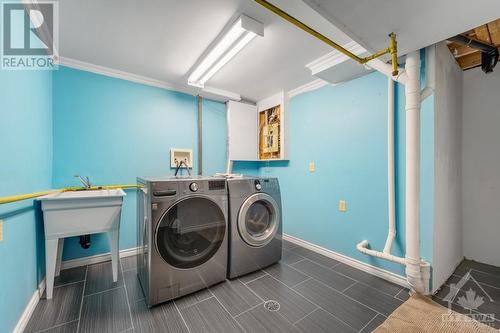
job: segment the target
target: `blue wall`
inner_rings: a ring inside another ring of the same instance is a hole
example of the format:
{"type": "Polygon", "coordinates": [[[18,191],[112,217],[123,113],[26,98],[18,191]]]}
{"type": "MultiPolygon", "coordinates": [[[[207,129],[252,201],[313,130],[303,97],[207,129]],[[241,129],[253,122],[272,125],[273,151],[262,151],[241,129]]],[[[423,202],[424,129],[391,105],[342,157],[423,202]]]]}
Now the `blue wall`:
{"type": "MultiPolygon", "coordinates": [[[[9,71],[1,70],[0,75],[0,154],[1,158],[0,169],[0,197],[10,195],[45,190],[51,187],[52,159],[52,91],[52,73],[48,71],[9,71]]],[[[4,220],[4,238],[0,245],[0,332],[11,332],[44,275],[44,260],[43,225],[39,208],[32,199],[22,202],[0,205],[0,219],[4,220]]]]}
{"type": "MultiPolygon", "coordinates": [[[[405,270],[402,266],[360,254],[356,249],[356,244],[365,239],[369,240],[371,247],[378,250],[382,249],[386,240],[388,219],[387,174],[387,78],[377,72],[337,86],[329,86],[291,98],[289,106],[291,142],[290,162],[260,163],[260,175],[279,177],[282,192],[284,232],[288,234],[376,266],[403,275],[405,270]],[[347,212],[338,212],[338,200],[347,200],[347,212]],[[315,161],[316,171],[310,174],[308,167],[310,161],[315,161]]],[[[432,256],[433,148],[433,101],[430,97],[424,104],[422,110],[422,233],[423,257],[430,261],[432,256]]],[[[397,235],[392,254],[404,256],[405,241],[404,224],[404,186],[405,132],[404,87],[398,87],[396,105],[397,213],[397,235]]]]}
{"type": "MultiPolygon", "coordinates": [[[[69,68],[62,67],[54,73],[53,108],[54,147],[53,186],[57,188],[72,185],[79,185],[73,174],[88,175],[94,184],[112,184],[135,183],[137,176],[152,176],[173,174],[170,164],[170,148],[193,148],[194,158],[194,168],[193,172],[197,173],[197,102],[194,96],[152,87],[69,68]]],[[[204,151],[204,173],[209,174],[224,171],[226,158],[226,124],[224,104],[210,101],[204,101],[203,127],[204,151]]],[[[136,199],[135,190],[129,190],[125,199],[122,214],[120,240],[120,249],[136,247],[136,199]]],[[[86,251],[78,245],[78,238],[66,239],[63,256],[65,260],[102,253],[108,251],[107,238],[103,235],[92,236],[92,247],[86,251]]]]}

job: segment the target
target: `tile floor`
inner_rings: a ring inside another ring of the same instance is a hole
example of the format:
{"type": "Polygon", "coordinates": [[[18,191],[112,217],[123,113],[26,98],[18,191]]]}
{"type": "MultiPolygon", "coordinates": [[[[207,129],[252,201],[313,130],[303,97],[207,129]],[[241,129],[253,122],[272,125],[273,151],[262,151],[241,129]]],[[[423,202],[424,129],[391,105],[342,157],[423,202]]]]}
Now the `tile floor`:
{"type": "Polygon", "coordinates": [[[443,286],[433,297],[434,300],[446,307],[450,306],[454,311],[471,316],[497,329],[500,329],[500,267],[493,266],[469,260],[464,260],[457,268],[453,274],[443,286]],[[467,293],[470,289],[474,295],[474,299],[480,299],[479,303],[471,304],[467,304],[462,301],[467,300],[467,293]],[[451,304],[444,300],[451,292],[456,295],[452,300],[451,304]],[[462,279],[469,271],[472,278],[467,280],[462,279]],[[466,283],[460,288],[457,285],[462,285],[461,281],[466,283]],[[470,308],[464,308],[463,304],[470,308]]]}
{"type": "Polygon", "coordinates": [[[183,298],[148,309],[136,276],[135,257],[122,258],[120,277],[117,283],[112,282],[110,262],[65,270],[57,280],[53,300],[40,299],[25,332],[117,332],[260,332],[370,332],[384,321],[386,317],[408,298],[408,291],[396,285],[293,244],[285,242],[282,262],[265,269],[234,280],[224,282],[183,298]],[[278,301],[280,310],[270,311],[265,307],[266,301],[278,301]]]}

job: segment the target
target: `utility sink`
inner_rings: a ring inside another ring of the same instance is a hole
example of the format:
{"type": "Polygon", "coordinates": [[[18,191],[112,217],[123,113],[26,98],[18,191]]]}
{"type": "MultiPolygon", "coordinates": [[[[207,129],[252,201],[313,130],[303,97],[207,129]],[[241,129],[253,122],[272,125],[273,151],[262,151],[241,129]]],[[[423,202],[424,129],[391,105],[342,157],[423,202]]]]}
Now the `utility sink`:
{"type": "Polygon", "coordinates": [[[44,220],[46,255],[46,277],[47,299],[52,299],[54,277],[59,275],[61,263],[63,246],[65,237],[76,236],[99,233],[107,233],[111,251],[113,276],[113,280],[117,282],[118,270],[119,228],[123,198],[127,194],[121,189],[104,189],[100,190],[88,190],[61,192],[40,197],[44,220]]]}

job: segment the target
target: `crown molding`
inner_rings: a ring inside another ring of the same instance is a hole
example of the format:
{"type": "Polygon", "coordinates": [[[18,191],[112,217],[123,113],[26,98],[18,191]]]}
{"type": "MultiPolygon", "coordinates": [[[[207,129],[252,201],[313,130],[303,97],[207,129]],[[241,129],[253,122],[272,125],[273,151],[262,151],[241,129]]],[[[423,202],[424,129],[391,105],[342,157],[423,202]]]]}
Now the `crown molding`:
{"type": "MultiPolygon", "coordinates": [[[[317,59],[306,65],[306,67],[310,69],[312,75],[316,75],[316,74],[334,66],[338,65],[350,59],[350,58],[339,51],[335,50],[317,59]]],[[[360,55],[367,52],[362,46],[355,42],[352,41],[342,46],[346,49],[356,55],[360,55]]]]}
{"type": "Polygon", "coordinates": [[[193,94],[193,90],[182,88],[174,84],[159,80],[131,73],[102,66],[65,57],[60,57],[57,64],[76,69],[81,70],[116,78],[147,85],[164,89],[182,92],[190,94],[193,94]]]}
{"type": "Polygon", "coordinates": [[[291,98],[300,94],[315,90],[330,84],[330,83],[321,79],[316,79],[312,81],[289,91],[288,92],[288,97],[291,98]]]}
{"type": "Polygon", "coordinates": [[[57,64],[67,67],[80,70],[115,78],[159,88],[188,94],[195,96],[200,95],[209,99],[220,101],[234,100],[238,101],[242,99],[239,94],[232,92],[207,86],[203,89],[186,87],[167,82],[115,69],[94,64],[66,57],[59,57],[57,64]]]}

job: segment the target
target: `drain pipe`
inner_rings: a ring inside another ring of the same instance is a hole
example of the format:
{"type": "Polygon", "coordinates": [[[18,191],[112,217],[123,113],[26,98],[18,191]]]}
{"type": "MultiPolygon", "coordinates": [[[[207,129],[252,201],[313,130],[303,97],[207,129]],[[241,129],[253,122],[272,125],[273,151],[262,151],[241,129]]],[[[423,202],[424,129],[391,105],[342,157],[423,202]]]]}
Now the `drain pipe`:
{"type": "MultiPolygon", "coordinates": [[[[404,75],[406,103],[406,173],[406,211],[405,215],[406,225],[406,256],[403,258],[389,254],[395,235],[395,214],[392,210],[395,196],[391,195],[394,183],[394,162],[394,139],[393,135],[394,125],[394,85],[388,85],[388,132],[388,168],[389,224],[389,232],[383,252],[368,249],[368,241],[364,240],[357,245],[357,249],[364,254],[380,258],[406,266],[406,274],[408,283],[413,290],[422,294],[429,294],[430,264],[421,260],[420,249],[420,216],[419,212],[420,206],[420,114],[422,95],[420,89],[420,55],[419,50],[407,55],[404,75]]],[[[428,76],[431,80],[427,88],[433,89],[433,72],[428,76]]]]}
{"type": "MultiPolygon", "coordinates": [[[[394,102],[394,82],[392,76],[387,74],[388,78],[388,87],[387,128],[388,126],[387,143],[388,147],[387,154],[388,167],[387,171],[388,177],[388,214],[389,228],[387,237],[383,252],[370,249],[368,249],[369,242],[365,239],[357,245],[357,250],[364,254],[397,263],[402,265],[406,265],[406,259],[390,254],[392,245],[396,235],[395,220],[395,173],[394,150],[394,113],[395,109],[394,102]]],[[[407,76],[404,72],[404,80],[407,81],[407,76]]],[[[401,69],[399,72],[402,73],[401,69]]]]}
{"type": "MultiPolygon", "coordinates": [[[[203,108],[202,104],[203,100],[201,96],[199,94],[197,97],[197,121],[198,143],[198,175],[202,175],[203,173],[203,125],[202,127],[203,108]]],[[[187,164],[186,167],[189,173],[189,167],[187,164]]]]}
{"type": "Polygon", "coordinates": [[[388,106],[387,115],[388,123],[387,121],[388,133],[387,137],[388,151],[387,150],[388,158],[388,212],[389,228],[387,237],[383,252],[387,254],[390,254],[393,242],[396,236],[395,219],[395,171],[394,150],[395,146],[394,141],[394,90],[394,83],[392,79],[388,77],[388,106]]]}
{"type": "Polygon", "coordinates": [[[408,81],[405,87],[406,105],[406,185],[405,189],[406,205],[405,215],[406,227],[406,274],[408,282],[412,289],[423,294],[428,294],[429,291],[430,265],[421,261],[420,250],[420,139],[420,121],[421,105],[420,82],[420,54],[418,50],[409,54],[406,59],[406,72],[408,76],[408,81]]]}

